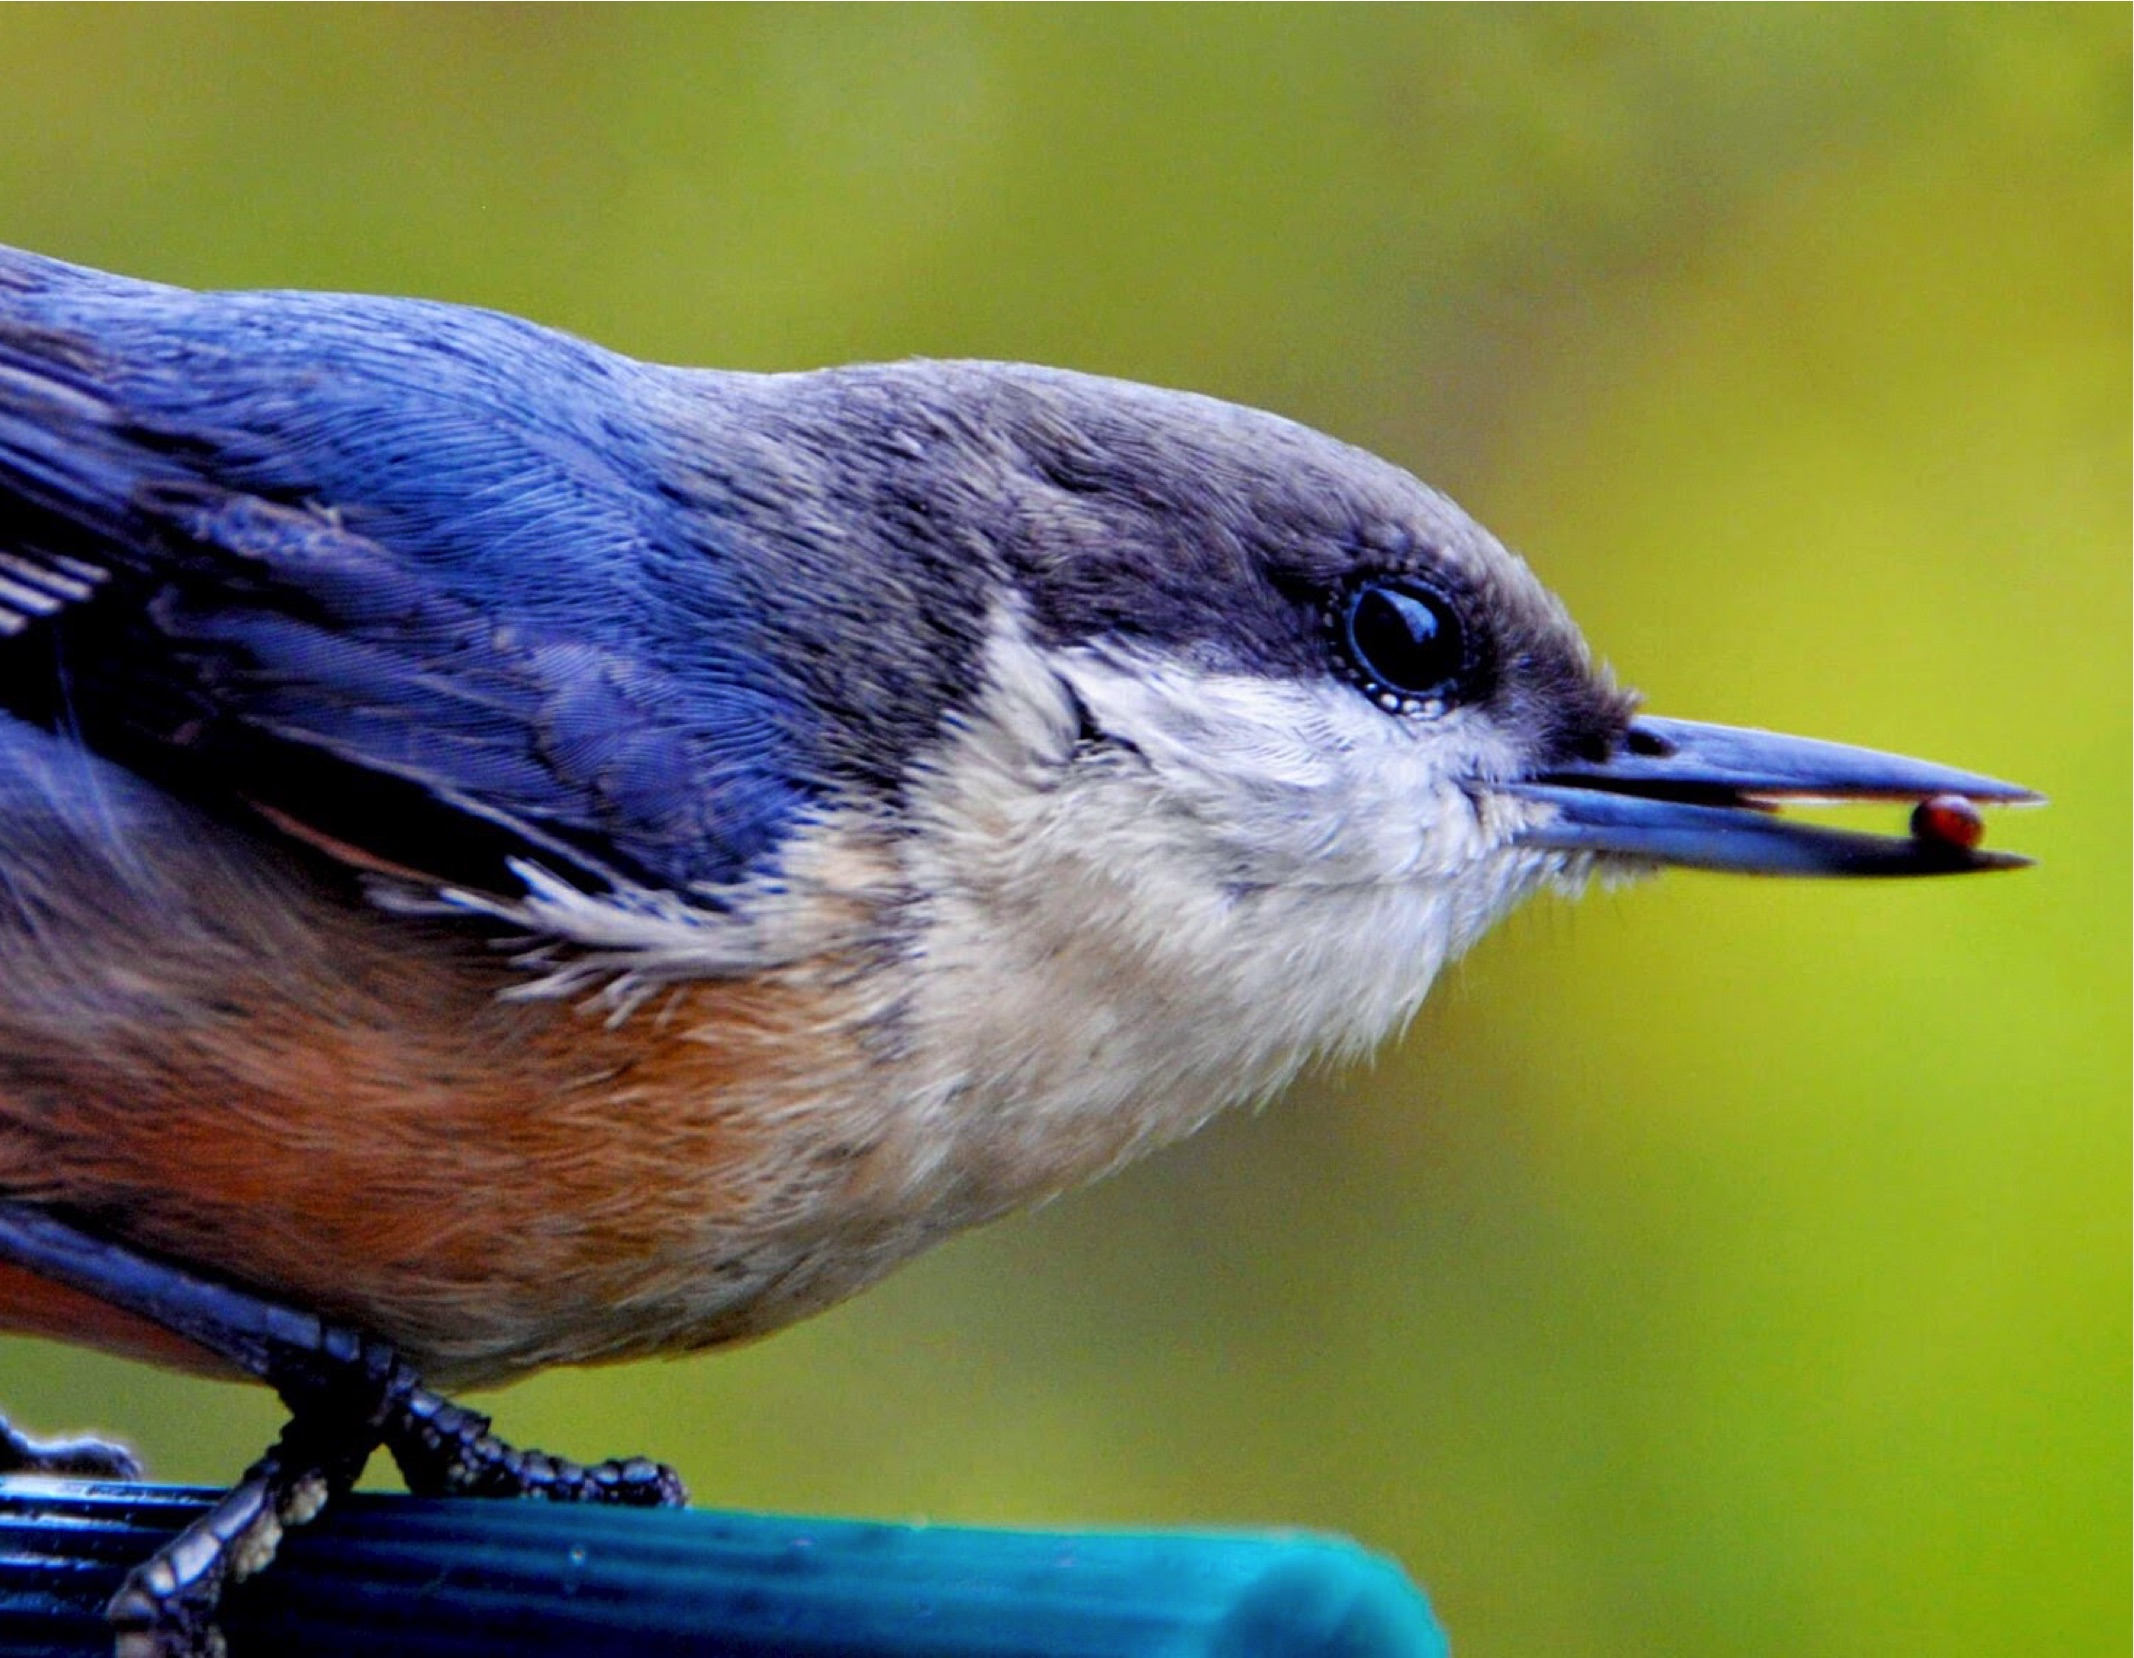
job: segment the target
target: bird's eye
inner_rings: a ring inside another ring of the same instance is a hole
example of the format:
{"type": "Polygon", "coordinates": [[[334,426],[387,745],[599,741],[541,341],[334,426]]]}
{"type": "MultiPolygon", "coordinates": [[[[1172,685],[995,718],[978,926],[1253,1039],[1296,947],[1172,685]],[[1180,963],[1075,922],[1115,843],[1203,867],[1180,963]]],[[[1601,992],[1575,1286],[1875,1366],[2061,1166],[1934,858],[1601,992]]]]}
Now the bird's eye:
{"type": "Polygon", "coordinates": [[[1444,597],[1412,579],[1381,579],[1358,586],[1337,604],[1337,643],[1362,689],[1388,711],[1434,714],[1459,697],[1470,662],[1469,643],[1456,609],[1444,597]]]}

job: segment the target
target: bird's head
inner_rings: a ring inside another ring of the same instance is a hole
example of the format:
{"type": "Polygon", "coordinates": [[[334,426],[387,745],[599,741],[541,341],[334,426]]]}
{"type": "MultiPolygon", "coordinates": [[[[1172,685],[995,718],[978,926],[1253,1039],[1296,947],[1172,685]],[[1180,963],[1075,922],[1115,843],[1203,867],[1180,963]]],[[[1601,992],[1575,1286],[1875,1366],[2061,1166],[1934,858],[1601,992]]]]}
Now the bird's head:
{"type": "Polygon", "coordinates": [[[1984,869],[2018,861],[1939,837],[1877,838],[1793,823],[1769,810],[1782,795],[2025,799],[2015,787],[1916,761],[1781,736],[1641,717],[1528,567],[1441,495],[1385,461],[1276,417],[1198,397],[1038,369],[925,363],[839,372],[822,389],[840,430],[869,432],[882,460],[838,463],[898,477],[899,500],[924,499],[924,539],[987,573],[974,597],[927,585],[919,602],[982,608],[968,691],[953,699],[903,794],[926,920],[916,947],[931,968],[919,1002],[993,1055],[998,1098],[1031,1098],[1068,1073],[1102,1094],[1174,1090],[1187,1116],[1280,1081],[1304,1053],[1369,1047],[1413,1012],[1439,967],[1536,886],[1664,864],[1849,877],[1984,869]]]}

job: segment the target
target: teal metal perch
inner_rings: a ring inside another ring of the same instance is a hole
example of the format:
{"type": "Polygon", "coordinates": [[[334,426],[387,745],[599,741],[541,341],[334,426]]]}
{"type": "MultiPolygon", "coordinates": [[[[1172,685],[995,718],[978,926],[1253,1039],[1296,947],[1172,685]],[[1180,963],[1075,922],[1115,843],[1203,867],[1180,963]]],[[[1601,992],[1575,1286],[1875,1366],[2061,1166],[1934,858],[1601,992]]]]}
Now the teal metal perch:
{"type": "MultiPolygon", "coordinates": [[[[764,1658],[1446,1658],[1445,1642],[1423,1597],[1395,1565],[1344,1539],[1300,1533],[1022,1532],[698,1511],[638,1511],[570,1505],[353,1495],[288,1540],[273,1568],[231,1594],[222,1617],[234,1658],[288,1654],[406,1658],[518,1658],[523,1655],[764,1658]]],[[[0,1654],[101,1655],[110,1649],[98,1612],[124,1571],[199,1513],[214,1494],[185,1488],[86,1484],[24,1478],[0,1480],[0,1654]]]]}

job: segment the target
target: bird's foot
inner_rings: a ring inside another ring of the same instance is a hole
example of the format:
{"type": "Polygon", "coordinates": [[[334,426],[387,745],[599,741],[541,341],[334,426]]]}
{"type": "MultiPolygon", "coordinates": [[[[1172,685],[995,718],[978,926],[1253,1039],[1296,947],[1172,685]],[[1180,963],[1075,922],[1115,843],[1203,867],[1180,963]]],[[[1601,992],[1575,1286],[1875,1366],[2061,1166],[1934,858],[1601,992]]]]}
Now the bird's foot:
{"type": "Polygon", "coordinates": [[[488,1416],[458,1405],[423,1385],[417,1372],[386,1343],[336,1327],[322,1325],[319,1342],[311,1350],[286,1350],[267,1376],[296,1413],[370,1425],[367,1447],[381,1444],[390,1451],[413,1495],[519,1498],[643,1507],[679,1507],[687,1504],[687,1490],[676,1471],[645,1458],[614,1459],[588,1466],[538,1450],[517,1448],[493,1434],[488,1416]]]}
{"type": "Polygon", "coordinates": [[[32,1439],[0,1417],[0,1474],[20,1473],[63,1478],[120,1481],[138,1481],[144,1474],[138,1459],[124,1446],[92,1437],[32,1439]]]}
{"type": "MultiPolygon", "coordinates": [[[[653,1507],[682,1505],[687,1493],[673,1470],[639,1457],[586,1466],[506,1444],[491,1432],[489,1420],[427,1389],[416,1370],[387,1342],[113,1243],[58,1214],[0,1199],[0,1262],[23,1267],[157,1323],[275,1388],[293,1416],[275,1445],[228,1494],[127,1577],[106,1608],[120,1658],[219,1658],[225,1648],[214,1618],[224,1590],[267,1566],[288,1529],[307,1522],[354,1484],[375,1447],[388,1447],[416,1495],[502,1496],[653,1507]]],[[[140,1468],[122,1450],[91,1441],[39,1446],[0,1424],[0,1473],[12,1467],[138,1479],[140,1468]]]]}
{"type": "Polygon", "coordinates": [[[413,1494],[512,1497],[644,1507],[681,1507],[689,1501],[686,1487],[675,1470],[644,1458],[612,1459],[588,1467],[540,1451],[517,1449],[493,1435],[488,1417],[459,1406],[419,1386],[398,1402],[382,1436],[413,1494]]]}
{"type": "Polygon", "coordinates": [[[216,1614],[226,1590],[270,1565],[286,1532],[309,1521],[356,1482],[374,1447],[387,1446],[415,1494],[516,1498],[677,1507],[688,1500],[678,1474],[641,1457],[584,1466],[545,1453],[512,1447],[491,1433],[489,1419],[432,1393],[385,1342],[325,1326],[316,1345],[284,1352],[270,1376],[295,1414],[276,1445],[217,1503],[127,1576],[105,1611],[115,1637],[115,1658],[227,1658],[216,1614]]]}

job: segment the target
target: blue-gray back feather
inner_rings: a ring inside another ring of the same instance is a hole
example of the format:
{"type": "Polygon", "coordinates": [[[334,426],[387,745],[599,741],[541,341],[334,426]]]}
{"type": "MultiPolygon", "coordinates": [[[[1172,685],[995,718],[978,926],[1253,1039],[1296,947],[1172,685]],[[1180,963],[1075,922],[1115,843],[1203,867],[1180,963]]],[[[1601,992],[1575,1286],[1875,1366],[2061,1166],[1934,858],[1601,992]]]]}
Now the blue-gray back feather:
{"type": "Polygon", "coordinates": [[[841,784],[793,676],[766,646],[760,598],[736,577],[746,525],[663,488],[657,372],[513,318],[420,302],[295,294],[203,295],[106,277],[25,255],[0,253],[0,558],[0,623],[0,702],[34,721],[71,724],[89,743],[184,789],[256,802],[379,858],[421,869],[468,854],[501,879],[500,856],[525,850],[586,876],[680,884],[730,881],[766,852],[794,817],[841,784]],[[424,820],[417,804],[446,807],[459,826],[424,820]]]}

